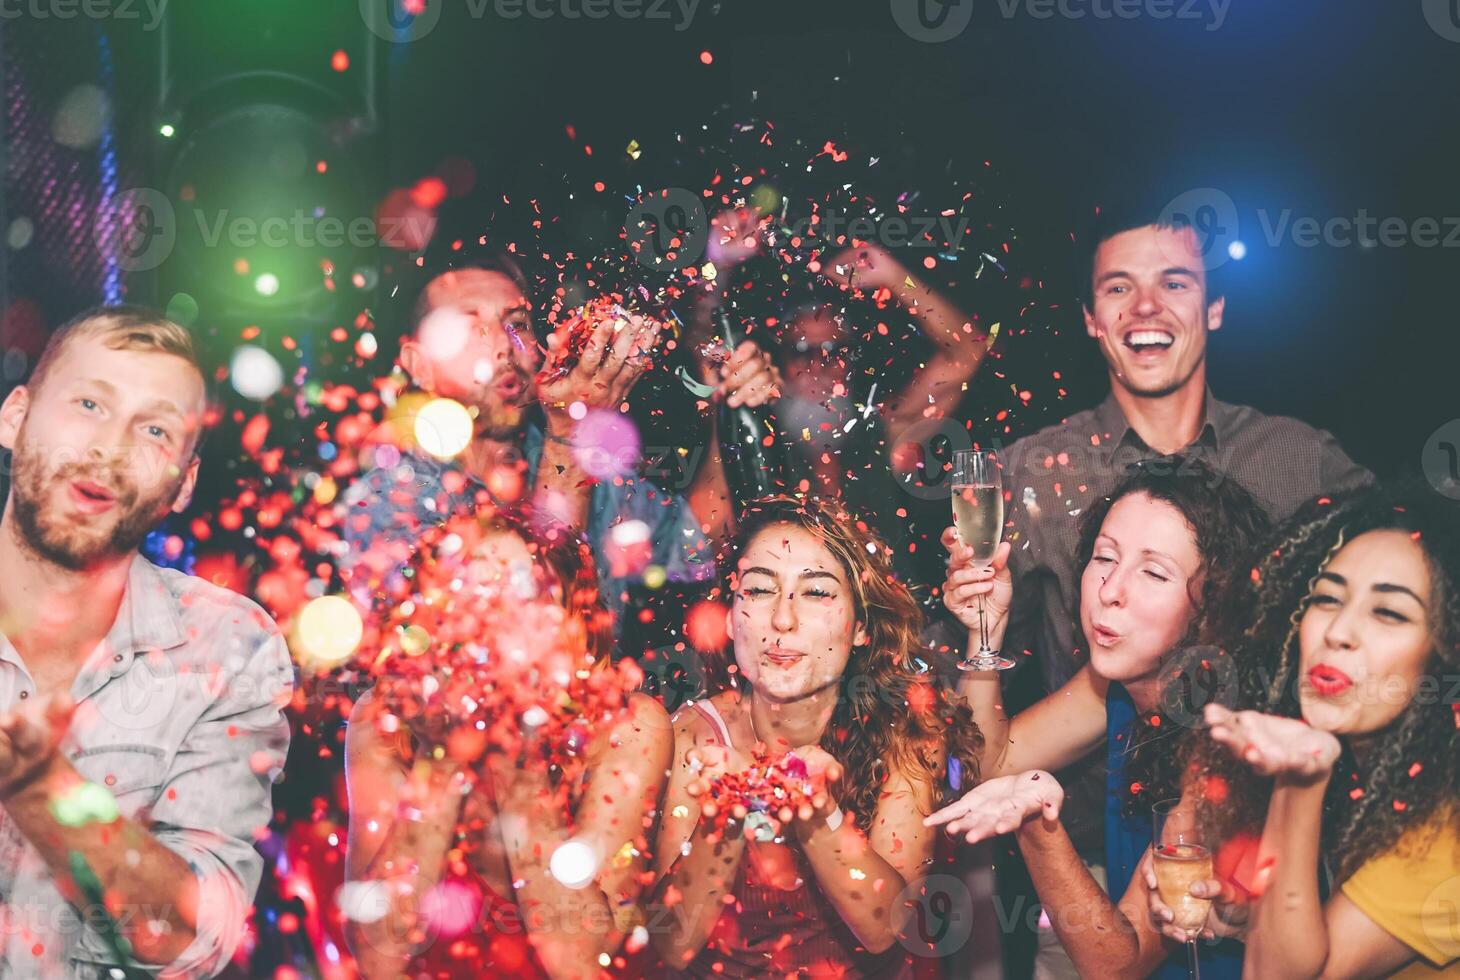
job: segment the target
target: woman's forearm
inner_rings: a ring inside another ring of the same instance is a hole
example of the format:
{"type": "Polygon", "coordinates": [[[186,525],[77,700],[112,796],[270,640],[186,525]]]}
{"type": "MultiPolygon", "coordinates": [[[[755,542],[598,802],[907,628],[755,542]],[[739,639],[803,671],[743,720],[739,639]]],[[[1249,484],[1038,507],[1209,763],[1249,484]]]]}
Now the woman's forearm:
{"type": "Polygon", "coordinates": [[[407,961],[428,937],[420,927],[420,898],[440,882],[447,852],[454,838],[460,803],[457,797],[455,806],[443,805],[401,813],[388,828],[376,854],[360,879],[378,884],[385,891],[387,914],[369,922],[347,918],[345,936],[363,977],[398,977],[407,961]]]}
{"type": "Polygon", "coordinates": [[[1271,798],[1258,857],[1258,869],[1272,867],[1271,876],[1251,915],[1243,977],[1260,978],[1279,976],[1301,978],[1320,976],[1328,955],[1328,935],[1323,907],[1318,892],[1318,867],[1323,801],[1328,781],[1326,777],[1304,786],[1279,777],[1271,798]]]}
{"type": "Polygon", "coordinates": [[[742,834],[717,834],[711,840],[706,822],[701,819],[688,840],[688,852],[682,854],[662,877],[650,906],[651,923],[657,920],[658,925],[650,930],[657,950],[670,969],[684,969],[704,947],[723,908],[723,898],[733,890],[739,866],[745,855],[746,842],[742,834]]]}
{"type": "Polygon", "coordinates": [[[834,830],[820,820],[811,831],[799,835],[801,846],[814,872],[821,891],[838,913],[846,925],[870,953],[881,953],[896,942],[905,900],[901,895],[906,881],[875,849],[849,818],[845,818],[840,827],[834,830]]]}
{"type": "MultiPolygon", "coordinates": [[[[561,830],[538,832],[535,848],[509,850],[508,864],[526,934],[544,969],[556,980],[597,977],[601,970],[599,958],[604,953],[612,955],[623,941],[624,934],[616,922],[613,906],[595,879],[582,888],[569,888],[552,875],[549,865],[553,852],[571,836],[561,830]]],[[[613,855],[605,855],[599,861],[610,859],[613,855]]]]}
{"type": "MultiPolygon", "coordinates": [[[[974,722],[983,736],[984,744],[980,764],[980,777],[985,780],[1010,773],[1005,764],[1008,753],[1011,721],[1004,707],[1001,674],[996,671],[961,671],[957,689],[968,705],[974,722]]],[[[979,639],[976,631],[971,631],[968,640],[971,650],[976,650],[979,639]]],[[[997,641],[991,636],[991,646],[997,649],[997,641]]],[[[1001,622],[997,640],[1003,639],[1001,622]]]]}

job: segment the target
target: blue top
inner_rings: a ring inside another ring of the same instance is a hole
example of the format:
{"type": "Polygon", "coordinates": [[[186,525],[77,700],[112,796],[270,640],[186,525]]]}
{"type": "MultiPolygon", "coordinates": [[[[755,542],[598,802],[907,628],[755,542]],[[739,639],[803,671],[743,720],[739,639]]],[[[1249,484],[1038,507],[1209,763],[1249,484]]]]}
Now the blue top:
{"type": "MultiPolygon", "coordinates": [[[[1124,774],[1129,743],[1138,716],[1130,695],[1120,683],[1111,681],[1107,694],[1107,786],[1105,800],[1105,851],[1108,893],[1116,903],[1129,886],[1144,852],[1152,841],[1153,827],[1149,810],[1142,807],[1131,813],[1126,813],[1126,778],[1124,774]]],[[[1236,940],[1225,938],[1214,941],[1198,940],[1199,963],[1203,980],[1241,980],[1245,946],[1236,940]]],[[[1161,980],[1185,980],[1188,976],[1186,951],[1178,949],[1150,975],[1161,980]]]]}
{"type": "MultiPolygon", "coordinates": [[[[596,480],[591,490],[587,532],[602,587],[602,598],[615,617],[615,631],[619,632],[628,586],[641,582],[648,565],[661,565],[669,582],[701,582],[713,577],[715,571],[711,547],[683,495],[667,493],[645,478],[596,480]],[[615,527],[637,520],[647,526],[614,542],[615,527]],[[647,534],[648,554],[634,547],[634,540],[647,534]]],[[[378,466],[346,489],[347,515],[343,534],[351,552],[343,561],[348,565],[368,548],[397,545],[389,551],[390,559],[403,563],[421,529],[444,522],[449,516],[473,512],[480,495],[492,496],[486,485],[454,464],[418,454],[406,454],[393,467],[378,466]],[[459,473],[464,481],[459,491],[448,490],[444,479],[449,472],[459,473]]],[[[543,432],[535,425],[527,426],[522,447],[526,487],[533,486],[544,443],[543,432]]]]}

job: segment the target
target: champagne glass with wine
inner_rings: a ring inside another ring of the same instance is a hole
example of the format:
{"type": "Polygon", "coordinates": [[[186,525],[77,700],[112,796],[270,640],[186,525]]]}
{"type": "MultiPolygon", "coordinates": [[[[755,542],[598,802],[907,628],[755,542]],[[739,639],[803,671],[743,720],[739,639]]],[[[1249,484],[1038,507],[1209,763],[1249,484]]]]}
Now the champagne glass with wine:
{"type": "MultiPolygon", "coordinates": [[[[986,565],[991,563],[1001,541],[1004,523],[1002,482],[998,460],[991,451],[961,450],[953,453],[951,484],[954,521],[959,538],[974,551],[974,562],[986,565]]],[[[960,670],[971,671],[1003,670],[1015,665],[989,647],[984,598],[979,595],[980,646],[976,653],[959,661],[957,665],[960,670]]]]}
{"type": "Polygon", "coordinates": [[[1190,885],[1213,877],[1213,863],[1195,804],[1169,798],[1153,805],[1153,863],[1161,901],[1174,912],[1173,925],[1186,934],[1189,976],[1194,980],[1200,979],[1196,941],[1207,920],[1212,901],[1190,895],[1190,885]]]}

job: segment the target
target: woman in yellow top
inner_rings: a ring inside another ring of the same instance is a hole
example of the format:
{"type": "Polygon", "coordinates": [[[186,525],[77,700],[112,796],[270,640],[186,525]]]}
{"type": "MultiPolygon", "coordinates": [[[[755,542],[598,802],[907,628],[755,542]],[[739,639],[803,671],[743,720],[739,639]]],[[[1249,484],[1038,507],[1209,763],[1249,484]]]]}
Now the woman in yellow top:
{"type": "Polygon", "coordinates": [[[1460,711],[1453,688],[1460,675],[1460,508],[1423,485],[1399,490],[1376,488],[1334,505],[1320,500],[1289,525],[1284,539],[1259,566],[1252,619],[1234,650],[1245,711],[1207,706],[1210,740],[1194,759],[1223,788],[1237,822],[1262,827],[1254,890],[1261,894],[1249,913],[1245,977],[1460,976],[1460,711]],[[1326,902],[1320,897],[1320,866],[1333,884],[1326,902]]]}

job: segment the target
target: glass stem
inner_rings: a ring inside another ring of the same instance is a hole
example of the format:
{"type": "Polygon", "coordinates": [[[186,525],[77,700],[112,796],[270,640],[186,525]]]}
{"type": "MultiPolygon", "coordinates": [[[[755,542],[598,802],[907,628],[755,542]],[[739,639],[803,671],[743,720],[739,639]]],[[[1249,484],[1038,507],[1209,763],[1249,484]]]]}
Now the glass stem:
{"type": "Polygon", "coordinates": [[[1200,980],[1199,959],[1197,943],[1193,938],[1187,942],[1189,973],[1191,980],[1200,980]]]}
{"type": "Polygon", "coordinates": [[[984,597],[980,594],[979,599],[980,652],[981,655],[987,654],[989,647],[987,640],[984,597]]]}

